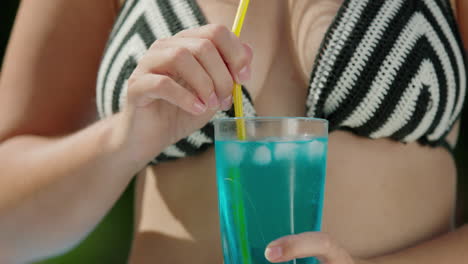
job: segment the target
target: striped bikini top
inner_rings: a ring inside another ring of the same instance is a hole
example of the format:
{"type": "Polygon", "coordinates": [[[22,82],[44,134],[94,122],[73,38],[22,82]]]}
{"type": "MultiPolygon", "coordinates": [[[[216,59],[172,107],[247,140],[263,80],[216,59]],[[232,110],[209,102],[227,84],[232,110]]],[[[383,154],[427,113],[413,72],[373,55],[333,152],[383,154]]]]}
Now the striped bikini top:
{"type": "MultiPolygon", "coordinates": [[[[442,144],[445,137],[459,117],[463,105],[466,89],[466,60],[459,31],[448,0],[345,0],[325,36],[311,73],[308,96],[304,100],[307,116],[328,119],[331,130],[347,130],[358,135],[370,138],[389,138],[402,142],[418,142],[424,145],[437,146],[442,144]]],[[[207,22],[195,0],[127,0],[122,8],[111,33],[99,71],[97,85],[97,107],[102,118],[118,112],[126,100],[127,80],[144,53],[155,40],[171,36],[182,30],[203,25],[207,22]]],[[[154,159],[155,163],[197,154],[213,145],[214,139],[214,125],[210,121],[206,126],[168,148],[154,159]]],[[[255,116],[255,110],[247,90],[243,88],[243,99],[245,116],[255,116]]],[[[232,111],[216,113],[215,118],[233,116],[232,111]]]]}

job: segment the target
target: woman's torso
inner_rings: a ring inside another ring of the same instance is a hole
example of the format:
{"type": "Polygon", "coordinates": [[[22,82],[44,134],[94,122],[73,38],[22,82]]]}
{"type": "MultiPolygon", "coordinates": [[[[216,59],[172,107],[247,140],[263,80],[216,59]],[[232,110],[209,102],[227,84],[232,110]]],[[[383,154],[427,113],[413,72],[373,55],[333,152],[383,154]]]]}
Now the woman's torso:
{"type": "MultiPolygon", "coordinates": [[[[416,143],[404,144],[386,139],[373,140],[353,135],[347,132],[336,131],[330,134],[327,180],[324,214],[324,230],[328,232],[354,254],[364,256],[380,254],[408,246],[449,230],[454,209],[456,170],[451,155],[443,148],[424,147],[416,143]]],[[[150,167],[138,177],[135,238],[131,258],[132,263],[151,263],[158,260],[164,263],[180,263],[188,260],[193,263],[221,262],[213,148],[202,154],[150,167]]],[[[253,45],[255,53],[253,64],[253,78],[246,86],[253,98],[257,114],[263,116],[304,116],[310,70],[324,35],[343,0],[282,0],[252,1],[241,39],[253,45]]],[[[236,9],[237,0],[197,0],[209,22],[231,26],[236,9]]]]}

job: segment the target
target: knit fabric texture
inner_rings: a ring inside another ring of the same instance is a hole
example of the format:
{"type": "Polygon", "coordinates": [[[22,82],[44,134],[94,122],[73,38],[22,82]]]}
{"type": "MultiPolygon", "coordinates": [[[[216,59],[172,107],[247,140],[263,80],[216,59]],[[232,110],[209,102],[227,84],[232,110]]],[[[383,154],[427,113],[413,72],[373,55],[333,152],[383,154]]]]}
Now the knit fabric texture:
{"type": "MultiPolygon", "coordinates": [[[[389,138],[401,142],[418,142],[425,145],[439,146],[458,119],[463,106],[466,90],[466,61],[460,34],[448,0],[345,0],[324,38],[311,73],[308,96],[304,100],[306,116],[328,119],[331,130],[347,130],[360,136],[371,138],[389,138]]],[[[172,36],[182,30],[201,26],[208,23],[195,0],[127,0],[122,8],[112,31],[102,60],[97,82],[97,105],[100,116],[104,118],[118,112],[126,102],[127,81],[140,59],[155,40],[172,36]]],[[[214,144],[214,123],[209,122],[206,126],[166,149],[154,160],[152,164],[198,154],[214,144]]],[[[251,117],[256,116],[251,97],[243,87],[243,100],[245,115],[251,117]]],[[[231,110],[218,112],[214,118],[232,117],[235,113],[231,110]]]]}

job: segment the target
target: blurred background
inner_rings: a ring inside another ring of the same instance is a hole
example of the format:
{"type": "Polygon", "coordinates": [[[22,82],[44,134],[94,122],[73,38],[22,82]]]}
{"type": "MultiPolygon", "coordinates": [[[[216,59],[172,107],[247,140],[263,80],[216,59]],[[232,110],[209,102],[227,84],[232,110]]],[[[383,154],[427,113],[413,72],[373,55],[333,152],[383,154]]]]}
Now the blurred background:
{"type": "MultiPolygon", "coordinates": [[[[73,250],[61,256],[36,263],[39,264],[60,264],[65,263],[69,264],[96,263],[112,263],[114,264],[125,263],[128,256],[132,236],[133,214],[133,182],[127,189],[120,199],[108,214],[93,232],[73,250]]],[[[458,201],[460,205],[457,220],[459,224],[468,222],[468,101],[467,99],[462,119],[459,142],[455,152],[457,165],[459,171],[458,194],[458,201]]],[[[0,62],[2,62],[5,50],[18,6],[20,0],[3,0],[0,10],[0,62]]],[[[1,65],[0,67],[0,78],[1,76],[1,65]]]]}

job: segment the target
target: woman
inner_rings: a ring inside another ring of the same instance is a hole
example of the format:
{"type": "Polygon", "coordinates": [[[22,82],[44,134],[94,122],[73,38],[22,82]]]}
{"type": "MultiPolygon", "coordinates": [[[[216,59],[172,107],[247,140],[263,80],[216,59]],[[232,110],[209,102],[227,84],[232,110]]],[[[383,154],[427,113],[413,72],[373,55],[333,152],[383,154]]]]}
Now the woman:
{"type": "Polygon", "coordinates": [[[0,155],[2,162],[0,213],[0,258],[2,263],[22,263],[69,249],[90,231],[117,199],[133,176],[138,173],[135,234],[130,263],[179,263],[189,260],[193,263],[218,263],[222,261],[219,235],[210,118],[229,114],[232,101],[230,94],[234,80],[245,85],[246,114],[264,116],[315,116],[329,119],[331,127],[323,229],[329,234],[309,233],[279,239],[268,246],[266,257],[273,262],[307,256],[317,256],[329,263],[386,263],[435,263],[468,260],[459,247],[468,240],[468,232],[463,228],[451,235],[455,193],[456,171],[451,151],[456,142],[458,117],[465,94],[466,74],[465,63],[452,9],[467,11],[466,3],[445,0],[407,1],[320,0],[252,1],[240,41],[226,28],[232,23],[238,0],[129,0],[124,3],[109,1],[52,0],[45,2],[23,0],[2,72],[0,103],[0,155]]]}

